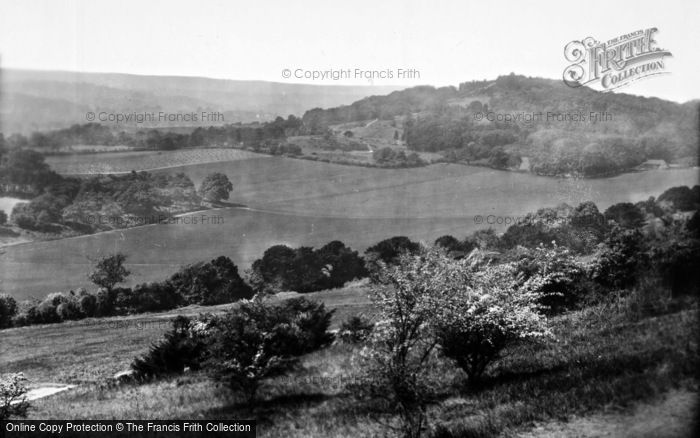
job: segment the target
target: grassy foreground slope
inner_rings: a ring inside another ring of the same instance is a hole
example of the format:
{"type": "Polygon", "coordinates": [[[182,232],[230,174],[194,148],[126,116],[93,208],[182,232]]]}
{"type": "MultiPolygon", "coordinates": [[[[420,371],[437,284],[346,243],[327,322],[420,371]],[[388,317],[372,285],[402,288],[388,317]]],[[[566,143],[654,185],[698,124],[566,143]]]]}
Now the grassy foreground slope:
{"type": "MultiPolygon", "coordinates": [[[[393,420],[368,402],[357,401],[343,386],[354,378],[352,357],[357,348],[346,345],[335,345],[303,357],[299,368],[288,375],[267,381],[260,392],[260,405],[253,411],[240,399],[202,374],[195,373],[138,386],[126,385],[115,387],[100,383],[115,371],[125,368],[134,356],[145,351],[149,341],[158,339],[167,327],[157,323],[172,314],[94,321],[92,328],[78,323],[12,329],[3,332],[3,349],[9,352],[0,359],[0,371],[24,370],[31,379],[53,378],[80,384],[79,388],[34,402],[31,418],[143,418],[215,418],[219,419],[257,417],[261,437],[380,437],[385,431],[376,420],[389,423],[393,420]],[[125,325],[129,322],[141,321],[142,329],[125,325]],[[118,320],[126,327],[114,327],[118,320]]],[[[489,437],[522,432],[536,424],[590,414],[628,412],[639,402],[655,402],[670,390],[697,392],[695,375],[698,364],[696,329],[698,313],[696,308],[631,322],[612,307],[599,306],[556,317],[551,320],[557,340],[541,345],[525,345],[513,349],[489,371],[484,387],[477,393],[466,392],[464,376],[453,367],[440,365],[433,370],[439,396],[429,406],[429,415],[433,422],[443,424],[459,436],[489,437]]],[[[367,311],[366,291],[360,287],[309,295],[340,309],[335,322],[348,314],[367,311]]],[[[185,309],[184,313],[196,313],[199,309],[185,309]]]]}

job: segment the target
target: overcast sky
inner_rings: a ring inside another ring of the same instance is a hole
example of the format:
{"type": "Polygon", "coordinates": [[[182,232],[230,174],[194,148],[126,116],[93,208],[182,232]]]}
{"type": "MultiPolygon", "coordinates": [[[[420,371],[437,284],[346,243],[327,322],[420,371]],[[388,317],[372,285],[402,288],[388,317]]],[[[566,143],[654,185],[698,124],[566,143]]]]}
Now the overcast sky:
{"type": "Polygon", "coordinates": [[[71,0],[17,1],[0,0],[0,52],[2,67],[97,72],[116,72],[155,75],[173,75],[328,84],[366,84],[367,80],[324,81],[282,77],[282,71],[344,69],[379,70],[405,68],[420,71],[420,78],[376,80],[375,85],[453,85],[472,79],[491,79],[509,72],[558,79],[567,65],[562,49],[569,41],[590,36],[602,41],[640,29],[658,27],[657,45],[674,53],[665,63],[671,74],[652,77],[634,83],[620,91],[681,101],[700,98],[700,25],[700,0],[637,1],[627,3],[604,1],[569,2],[557,1],[416,1],[404,0],[378,1],[217,1],[71,0]]]}

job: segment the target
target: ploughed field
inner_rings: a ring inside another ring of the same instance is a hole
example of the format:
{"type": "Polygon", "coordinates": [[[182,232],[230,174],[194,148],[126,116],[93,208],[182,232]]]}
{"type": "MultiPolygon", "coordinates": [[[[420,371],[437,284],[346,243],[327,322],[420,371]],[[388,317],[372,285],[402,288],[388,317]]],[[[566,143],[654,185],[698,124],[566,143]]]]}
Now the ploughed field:
{"type": "MultiPolygon", "coordinates": [[[[229,202],[248,207],[231,207],[190,214],[174,223],[151,225],[79,237],[11,246],[0,249],[1,289],[20,299],[44,296],[48,293],[90,286],[86,276],[91,267],[91,259],[116,251],[126,253],[132,274],[130,284],[165,279],[184,264],[208,260],[221,255],[229,256],[243,271],[269,247],[276,244],[319,246],[337,239],[360,251],[383,239],[399,235],[430,242],[445,234],[463,237],[476,229],[492,227],[501,233],[519,216],[546,206],[554,206],[562,202],[574,205],[587,200],[593,200],[601,210],[617,202],[642,200],[660,194],[671,186],[698,184],[697,169],[668,170],[626,174],[611,178],[587,180],[560,179],[453,164],[438,164],[412,169],[383,169],[356,167],[261,155],[243,151],[229,150],[237,154],[235,159],[222,158],[214,162],[162,166],[157,164],[179,162],[183,151],[165,152],[164,160],[150,165],[160,172],[185,172],[198,187],[204,177],[213,172],[225,172],[234,185],[229,202]]],[[[125,171],[124,158],[143,164],[146,160],[130,153],[78,155],[75,160],[100,159],[105,166],[125,171]]]]}

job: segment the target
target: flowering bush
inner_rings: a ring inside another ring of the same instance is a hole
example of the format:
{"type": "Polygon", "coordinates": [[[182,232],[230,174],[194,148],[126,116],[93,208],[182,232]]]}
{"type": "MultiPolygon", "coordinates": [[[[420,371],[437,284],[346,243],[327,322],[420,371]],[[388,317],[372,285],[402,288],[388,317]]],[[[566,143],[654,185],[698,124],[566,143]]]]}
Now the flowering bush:
{"type": "Polygon", "coordinates": [[[431,313],[431,323],[438,343],[443,354],[454,361],[467,374],[470,384],[477,384],[487,366],[494,361],[507,346],[520,341],[541,339],[550,336],[540,302],[543,288],[550,280],[547,275],[535,274],[526,279],[514,263],[490,265],[472,271],[469,264],[457,261],[446,265],[438,288],[432,295],[433,309],[431,313]]]}
{"type": "Polygon", "coordinates": [[[514,263],[490,264],[475,263],[467,258],[455,261],[438,248],[434,248],[415,255],[403,254],[395,266],[382,265],[376,277],[377,284],[372,290],[372,298],[380,313],[380,321],[376,324],[367,346],[361,352],[357,360],[362,371],[358,389],[369,396],[382,398],[395,409],[402,421],[401,429],[405,437],[419,437],[426,423],[425,407],[431,395],[430,363],[436,346],[466,372],[470,382],[476,382],[489,364],[509,345],[519,341],[540,339],[550,335],[539,301],[548,278],[537,273],[525,278],[514,263]]]}
{"type": "Polygon", "coordinates": [[[355,359],[360,372],[353,389],[355,393],[384,401],[387,408],[395,411],[401,420],[400,429],[404,437],[419,437],[426,426],[426,406],[433,388],[430,382],[429,363],[434,357],[435,340],[430,328],[430,294],[440,289],[433,281],[439,280],[446,264],[450,260],[439,249],[412,255],[404,252],[392,266],[379,261],[371,296],[373,302],[379,311],[378,320],[366,345],[355,359]]]}
{"type": "Polygon", "coordinates": [[[553,242],[551,248],[541,245],[533,249],[518,248],[511,257],[516,264],[518,272],[523,274],[524,281],[538,275],[541,286],[538,291],[542,293],[541,302],[549,312],[555,313],[574,308],[584,299],[590,288],[586,273],[586,267],[566,247],[558,246],[553,242]]]}
{"type": "Polygon", "coordinates": [[[29,404],[26,399],[27,389],[25,383],[27,380],[22,373],[17,373],[0,376],[0,420],[6,420],[12,417],[25,417],[29,408],[29,404]]]}

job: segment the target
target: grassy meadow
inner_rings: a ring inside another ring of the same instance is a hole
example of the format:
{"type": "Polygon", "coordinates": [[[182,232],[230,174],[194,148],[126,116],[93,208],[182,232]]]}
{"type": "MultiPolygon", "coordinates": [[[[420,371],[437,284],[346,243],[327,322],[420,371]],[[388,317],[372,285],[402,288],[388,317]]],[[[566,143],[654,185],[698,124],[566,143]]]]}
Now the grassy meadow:
{"type": "MultiPolygon", "coordinates": [[[[47,381],[79,384],[77,388],[33,402],[30,418],[140,419],[215,418],[257,418],[261,437],[374,437],[383,435],[395,419],[369,402],[357,401],[344,385],[353,380],[353,356],[359,347],[339,343],[303,357],[297,369],[288,375],[266,381],[261,390],[259,404],[254,408],[200,372],[143,384],[107,385],[106,378],[127,367],[133,357],[146,351],[148,344],[160,338],[168,326],[165,322],[177,313],[196,314],[205,309],[187,307],[176,312],[3,330],[0,372],[22,369],[33,383],[47,381]]],[[[632,319],[613,305],[603,305],[551,318],[555,340],[513,348],[489,370],[481,390],[468,390],[462,373],[441,360],[433,371],[436,395],[429,407],[431,426],[440,426],[444,437],[478,437],[511,436],[526,432],[535,425],[598,413],[625,415],[641,402],[654,403],[669,391],[697,392],[695,377],[698,364],[696,329],[698,316],[697,307],[640,320],[632,319]]],[[[364,284],[307,295],[323,301],[328,307],[337,309],[333,326],[351,314],[372,312],[364,284]]],[[[226,305],[205,310],[221,312],[226,305]]],[[[670,418],[666,422],[677,423],[681,420],[670,418]]]]}

